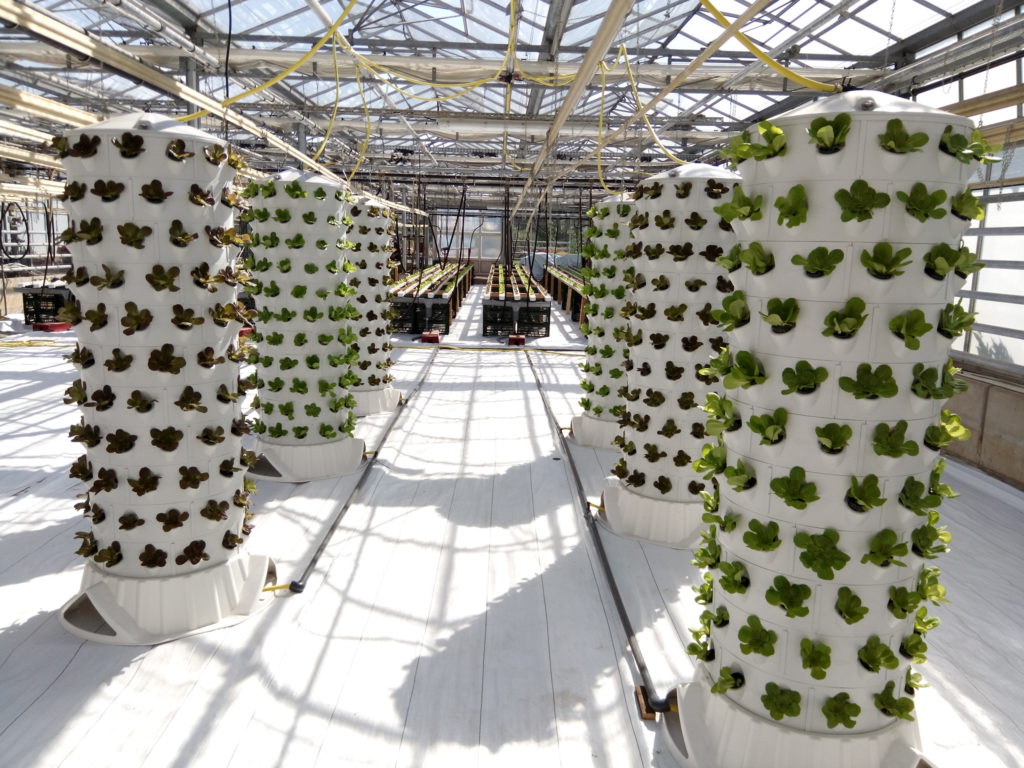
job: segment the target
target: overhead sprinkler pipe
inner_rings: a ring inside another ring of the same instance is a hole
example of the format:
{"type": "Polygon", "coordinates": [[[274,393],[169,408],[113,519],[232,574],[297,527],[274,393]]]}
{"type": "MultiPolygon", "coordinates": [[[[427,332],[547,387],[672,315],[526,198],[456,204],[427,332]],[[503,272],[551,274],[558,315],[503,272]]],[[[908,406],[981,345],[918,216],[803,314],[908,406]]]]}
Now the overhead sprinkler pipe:
{"type": "MultiPolygon", "coordinates": [[[[600,150],[622,135],[638,120],[658,103],[680,86],[706,61],[716,52],[759,12],[772,2],[772,0],[756,0],[724,30],[721,35],[705,47],[701,54],[694,58],[686,68],[675,77],[657,94],[639,109],[618,128],[606,135],[595,148],[551,178],[548,183],[549,189],[561,178],[582,165],[600,150]]],[[[530,221],[536,213],[536,207],[531,214],[530,221]]]]}
{"type": "Polygon", "coordinates": [[[217,58],[204,51],[203,48],[187,37],[181,29],[174,28],[170,22],[134,0],[93,0],[101,5],[113,7],[127,17],[140,24],[149,31],[154,32],[187,52],[210,68],[216,70],[221,66],[217,58]]]}
{"type": "Polygon", "coordinates": [[[633,6],[633,0],[615,0],[605,14],[589,49],[577,71],[576,77],[570,86],[564,100],[548,130],[546,139],[539,152],[517,200],[511,211],[513,218],[520,209],[532,184],[539,176],[548,155],[556,143],[563,127],[582,97],[591,79],[597,71],[601,61],[615,37],[621,29],[626,15],[633,6]]]}
{"type": "MultiPolygon", "coordinates": [[[[414,136],[421,147],[434,165],[439,163],[419,134],[404,116],[399,115],[399,119],[414,136]]],[[[334,21],[327,13],[318,0],[306,0],[307,4],[329,29],[333,25],[334,21]]],[[[392,110],[398,111],[398,107],[375,77],[371,83],[382,98],[392,110]]],[[[336,34],[344,49],[351,49],[350,43],[339,30],[336,34]]],[[[353,64],[358,68],[358,64],[353,57],[353,64]]]]}

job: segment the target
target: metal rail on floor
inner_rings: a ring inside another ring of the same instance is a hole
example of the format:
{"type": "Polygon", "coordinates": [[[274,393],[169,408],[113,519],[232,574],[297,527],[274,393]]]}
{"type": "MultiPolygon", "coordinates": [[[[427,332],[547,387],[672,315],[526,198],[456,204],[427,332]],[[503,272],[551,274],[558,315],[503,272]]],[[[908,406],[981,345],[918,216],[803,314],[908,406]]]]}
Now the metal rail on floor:
{"type": "Polygon", "coordinates": [[[526,357],[531,369],[547,415],[558,441],[560,449],[568,464],[576,489],[577,500],[591,536],[623,629],[635,664],[644,684],[635,687],[636,703],[642,719],[649,720],[655,719],[656,714],[672,711],[668,698],[657,697],[656,690],[616,581],[600,535],[600,531],[590,509],[590,503],[562,430],[557,421],[530,355],[526,353],[526,357]]]}
{"type": "Polygon", "coordinates": [[[377,446],[363,467],[359,479],[320,540],[318,546],[300,577],[289,584],[288,588],[293,593],[300,593],[304,591],[307,582],[340,523],[364,484],[380,452],[398,419],[402,414],[407,404],[420,390],[437,356],[438,349],[434,348],[429,359],[425,365],[422,373],[412,390],[400,400],[378,441],[377,446]]]}

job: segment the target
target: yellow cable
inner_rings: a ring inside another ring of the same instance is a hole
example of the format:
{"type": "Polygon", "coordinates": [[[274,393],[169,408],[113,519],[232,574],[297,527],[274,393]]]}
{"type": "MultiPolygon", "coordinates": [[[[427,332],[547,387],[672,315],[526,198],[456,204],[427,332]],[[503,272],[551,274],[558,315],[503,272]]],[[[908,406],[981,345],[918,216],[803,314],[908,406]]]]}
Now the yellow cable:
{"type": "Polygon", "coordinates": [[[380,79],[383,84],[387,85],[407,98],[436,103],[449,101],[465,95],[485,84],[496,80],[507,69],[509,61],[514,55],[517,25],[516,20],[516,1],[510,0],[510,25],[509,42],[501,63],[493,75],[465,83],[441,83],[421,79],[382,65],[375,65],[348,45],[345,50],[361,64],[380,79]],[[424,96],[407,91],[393,82],[382,77],[382,73],[397,77],[416,85],[433,88],[464,88],[457,93],[446,96],[424,96]]]}
{"type": "Polygon", "coordinates": [[[69,347],[74,345],[69,342],[61,342],[49,340],[13,340],[11,341],[0,341],[0,348],[33,347],[69,347]]]}
{"type": "Polygon", "coordinates": [[[524,80],[541,85],[552,87],[567,85],[572,83],[575,79],[577,73],[572,73],[561,75],[557,74],[546,77],[542,76],[538,77],[531,76],[526,73],[517,57],[515,60],[516,69],[524,80]]]}
{"type": "MultiPolygon", "coordinates": [[[[661,142],[647,116],[647,112],[645,110],[642,114],[642,118],[653,140],[665,155],[674,162],[681,165],[687,163],[675,155],[661,142]]],[[[620,45],[620,49],[628,78],[637,106],[638,110],[643,106],[639,95],[636,81],[634,77],[629,63],[628,52],[624,45],[620,45]]]]}
{"type": "Polygon", "coordinates": [[[601,186],[609,195],[615,195],[616,193],[608,187],[604,180],[602,167],[601,152],[602,148],[603,120],[605,111],[606,77],[607,67],[603,61],[600,64],[601,89],[599,108],[597,144],[596,162],[598,179],[601,186]]]}
{"type": "MultiPolygon", "coordinates": [[[[249,90],[228,98],[220,102],[222,106],[228,106],[240,100],[260,92],[280,81],[306,64],[327,41],[332,39],[355,5],[358,0],[350,0],[340,16],[328,30],[308,52],[300,58],[297,62],[271,78],[264,83],[249,90]]],[[[184,122],[201,117],[209,114],[209,110],[202,110],[175,119],[184,122]]]]}
{"type": "MultiPolygon", "coordinates": [[[[527,170],[520,166],[512,159],[507,150],[507,128],[503,131],[502,144],[502,151],[504,159],[516,170],[521,171],[527,170]]],[[[511,83],[506,83],[506,89],[504,109],[504,115],[510,116],[511,97],[512,89],[511,83]]]]}
{"type": "Polygon", "coordinates": [[[346,180],[351,183],[351,182],[365,158],[369,143],[372,127],[370,118],[369,109],[360,75],[360,68],[358,62],[356,65],[356,81],[363,107],[365,122],[364,138],[360,149],[360,153],[354,166],[346,180]]]}
{"type": "Polygon", "coordinates": [[[494,76],[463,84],[441,84],[429,81],[421,81],[410,76],[383,66],[375,65],[366,58],[356,52],[350,46],[345,49],[357,62],[380,79],[382,83],[390,87],[407,98],[432,102],[444,102],[463,96],[492,81],[500,74],[500,69],[494,76]],[[399,77],[416,85],[437,88],[458,87],[464,89],[456,93],[445,96],[424,96],[410,92],[391,81],[383,77],[383,74],[399,77]]]}
{"type": "MultiPolygon", "coordinates": [[[[798,84],[810,89],[825,92],[838,92],[839,87],[813,80],[800,75],[773,59],[742,33],[736,32],[735,37],[759,60],[780,74],[798,84]]],[[[701,4],[709,11],[722,26],[726,28],[730,26],[728,19],[715,8],[709,0],[700,0],[701,4]]]]}
{"type": "Polygon", "coordinates": [[[333,131],[339,106],[340,98],[340,73],[337,55],[338,35],[332,36],[332,58],[335,81],[335,94],[334,103],[330,119],[323,139],[315,154],[311,157],[314,161],[318,160],[326,148],[328,141],[333,131]]]}

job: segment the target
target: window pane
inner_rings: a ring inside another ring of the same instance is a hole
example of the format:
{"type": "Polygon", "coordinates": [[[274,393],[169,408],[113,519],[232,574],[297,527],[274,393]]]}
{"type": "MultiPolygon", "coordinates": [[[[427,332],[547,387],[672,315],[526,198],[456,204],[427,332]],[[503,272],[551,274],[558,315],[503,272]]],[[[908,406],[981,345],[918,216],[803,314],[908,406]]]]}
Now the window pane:
{"type": "MultiPolygon", "coordinates": [[[[1024,270],[999,269],[988,265],[978,273],[978,290],[985,292],[1004,294],[1016,296],[1024,296],[1024,270]]],[[[1018,310],[1024,313],[1024,305],[1018,310]]],[[[1019,257],[1024,257],[1024,254],[1019,254],[1019,257]]]]}
{"type": "Polygon", "coordinates": [[[990,234],[982,238],[980,253],[982,260],[987,261],[1009,260],[1020,261],[1024,260],[1024,236],[999,236],[990,234]]]}
{"type": "Polygon", "coordinates": [[[1024,329],[1024,305],[1020,305],[989,301],[977,301],[975,308],[977,315],[976,322],[984,324],[1013,329],[1024,329]]]}
{"type": "Polygon", "coordinates": [[[978,332],[972,334],[970,353],[975,354],[983,358],[1018,365],[1024,365],[1024,340],[1016,339],[978,332]]]}
{"type": "Polygon", "coordinates": [[[1014,200],[1016,201],[990,202],[986,208],[986,216],[983,222],[986,228],[1008,226],[1024,227],[1024,200],[1014,200]]]}

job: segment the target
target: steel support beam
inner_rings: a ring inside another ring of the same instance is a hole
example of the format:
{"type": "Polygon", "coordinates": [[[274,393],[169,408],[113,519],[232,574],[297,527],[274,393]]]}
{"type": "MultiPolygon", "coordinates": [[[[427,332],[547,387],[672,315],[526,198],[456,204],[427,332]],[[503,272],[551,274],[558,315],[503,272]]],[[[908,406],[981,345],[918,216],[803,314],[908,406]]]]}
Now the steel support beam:
{"type": "Polygon", "coordinates": [[[112,69],[130,78],[141,81],[159,90],[195,104],[283,151],[298,162],[334,179],[339,178],[330,169],[316,162],[255,122],[221,105],[218,101],[186,86],[169,76],[157,71],[113,45],[107,44],[45,12],[33,3],[23,0],[0,0],[0,18],[15,24],[36,36],[104,63],[112,69]]]}

